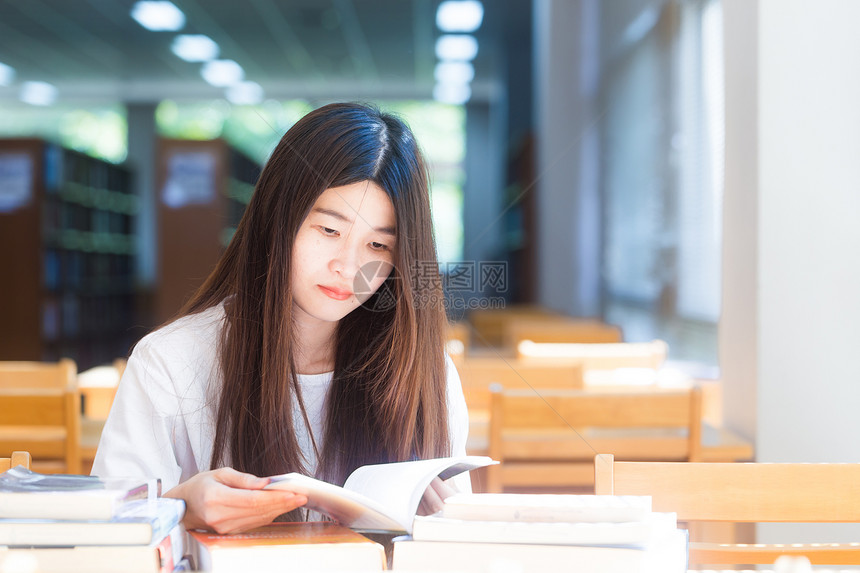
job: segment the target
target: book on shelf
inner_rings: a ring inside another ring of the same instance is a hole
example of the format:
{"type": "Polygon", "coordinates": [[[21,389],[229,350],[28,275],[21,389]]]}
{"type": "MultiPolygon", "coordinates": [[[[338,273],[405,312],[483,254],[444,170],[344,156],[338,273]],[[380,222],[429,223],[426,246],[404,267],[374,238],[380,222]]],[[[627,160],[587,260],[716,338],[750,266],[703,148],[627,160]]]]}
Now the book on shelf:
{"type": "Polygon", "coordinates": [[[268,489],[281,489],[304,495],[308,498],[307,508],[321,513],[350,528],[367,531],[412,532],[412,523],[424,492],[434,478],[448,479],[463,472],[497,463],[486,456],[464,456],[362,466],[351,473],[342,487],[296,473],[291,473],[272,477],[268,489]]]}
{"type": "Polygon", "coordinates": [[[631,546],[560,545],[468,542],[462,541],[425,541],[413,540],[406,537],[396,538],[393,545],[392,569],[396,571],[429,571],[442,572],[449,571],[490,573],[501,571],[516,571],[520,573],[544,573],[548,571],[586,571],[590,573],[683,573],[687,571],[686,530],[675,529],[647,548],[631,546]]]}
{"type": "Polygon", "coordinates": [[[299,523],[274,523],[239,534],[223,535],[207,532],[189,531],[193,554],[196,558],[196,569],[212,573],[246,571],[379,571],[385,569],[386,558],[383,546],[344,526],[330,522],[303,522],[299,523]]]}
{"type": "Polygon", "coordinates": [[[450,496],[445,500],[441,513],[442,517],[458,519],[498,521],[548,522],[633,522],[643,520],[651,511],[651,496],[605,496],[564,494],[462,493],[450,496]]]}
{"type": "Polygon", "coordinates": [[[171,498],[155,498],[157,499],[134,500],[124,505],[113,519],[103,520],[13,519],[0,519],[0,545],[15,546],[55,546],[114,545],[145,545],[161,540],[175,527],[180,523],[185,512],[185,501],[171,498]]]}
{"type": "Polygon", "coordinates": [[[118,514],[126,503],[139,499],[154,499],[160,495],[160,479],[83,476],[85,475],[41,474],[18,466],[0,474],[0,518],[17,518],[75,520],[110,520],[118,514]]]}
{"type": "Polygon", "coordinates": [[[115,573],[119,571],[126,573],[172,573],[183,562],[185,553],[185,529],[178,525],[162,538],[147,545],[98,545],[67,547],[0,547],[0,573],[19,573],[25,571],[39,571],[55,573],[115,573]]]}

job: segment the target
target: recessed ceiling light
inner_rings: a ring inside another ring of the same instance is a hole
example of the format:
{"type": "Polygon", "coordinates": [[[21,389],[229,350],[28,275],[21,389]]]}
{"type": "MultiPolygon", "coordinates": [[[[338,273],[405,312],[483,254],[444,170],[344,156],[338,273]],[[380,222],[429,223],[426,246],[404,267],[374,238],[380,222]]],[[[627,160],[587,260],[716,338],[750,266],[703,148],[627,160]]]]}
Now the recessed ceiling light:
{"type": "Polygon", "coordinates": [[[171,49],[175,55],[188,62],[201,62],[215,59],[219,54],[219,45],[206,35],[178,35],[172,43],[171,49]]]}
{"type": "Polygon", "coordinates": [[[255,105],[263,102],[264,93],[262,88],[258,83],[250,81],[245,81],[228,87],[226,91],[226,98],[232,103],[238,105],[255,105]]]}
{"type": "Polygon", "coordinates": [[[12,83],[15,76],[15,69],[1,62],[0,63],[0,86],[6,86],[12,83]]]}
{"type": "Polygon", "coordinates": [[[459,61],[443,61],[436,64],[434,76],[437,82],[442,83],[468,83],[472,81],[474,77],[474,68],[471,62],[459,61]]]}
{"type": "Polygon", "coordinates": [[[433,96],[434,100],[443,103],[461,105],[467,102],[471,96],[471,87],[467,84],[440,84],[434,85],[433,96]]]}
{"type": "Polygon", "coordinates": [[[182,29],[185,23],[185,14],[171,2],[164,0],[141,0],[135,3],[131,11],[131,15],[140,25],[149,30],[154,31],[176,31],[182,29]]]}
{"type": "Polygon", "coordinates": [[[51,84],[39,81],[29,81],[23,83],[21,87],[20,96],[21,101],[32,105],[43,106],[47,106],[53,104],[56,100],[58,92],[57,88],[51,84]]]}
{"type": "Polygon", "coordinates": [[[205,81],[214,86],[220,87],[224,87],[239,83],[244,77],[244,71],[238,63],[232,60],[212,60],[204,64],[201,71],[201,74],[205,81]]]}
{"type": "Polygon", "coordinates": [[[441,60],[455,60],[466,61],[474,59],[478,52],[478,42],[473,36],[462,34],[447,34],[439,37],[436,42],[435,49],[437,58],[441,60]]]}
{"type": "Polygon", "coordinates": [[[468,33],[473,32],[481,26],[484,11],[482,3],[476,0],[466,0],[458,1],[452,0],[442,1],[437,10],[436,19],[437,27],[444,32],[463,32],[468,33]]]}

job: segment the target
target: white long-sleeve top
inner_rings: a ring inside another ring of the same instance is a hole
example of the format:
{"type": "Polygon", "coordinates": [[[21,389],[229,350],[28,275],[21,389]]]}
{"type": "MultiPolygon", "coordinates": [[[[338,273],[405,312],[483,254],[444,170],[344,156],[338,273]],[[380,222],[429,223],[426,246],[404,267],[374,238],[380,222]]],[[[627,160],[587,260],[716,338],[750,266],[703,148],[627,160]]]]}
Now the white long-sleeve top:
{"type": "MultiPolygon", "coordinates": [[[[217,355],[217,343],[225,321],[224,306],[217,306],[200,313],[184,317],[146,336],[138,343],[129,359],[100,440],[92,471],[93,476],[144,476],[161,478],[164,492],[198,473],[209,469],[215,432],[215,415],[221,378],[217,355]]],[[[453,456],[464,455],[468,429],[468,414],[458,374],[449,357],[447,361],[449,426],[453,456]]],[[[332,379],[332,373],[298,376],[314,438],[321,444],[325,397],[332,379]]],[[[298,409],[293,407],[293,415],[298,441],[312,474],[316,468],[316,459],[307,430],[298,409]]],[[[456,484],[460,490],[468,488],[468,479],[457,479],[456,484]]]]}

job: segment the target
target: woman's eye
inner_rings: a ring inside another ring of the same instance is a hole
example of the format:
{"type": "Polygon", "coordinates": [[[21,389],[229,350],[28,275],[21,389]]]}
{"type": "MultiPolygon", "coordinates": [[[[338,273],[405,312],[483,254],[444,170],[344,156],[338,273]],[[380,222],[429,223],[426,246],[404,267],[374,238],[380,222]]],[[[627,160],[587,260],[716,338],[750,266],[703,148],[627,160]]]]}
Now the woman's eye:
{"type": "Polygon", "coordinates": [[[337,236],[340,234],[337,230],[329,228],[322,226],[318,227],[322,233],[329,236],[337,236]]]}
{"type": "Polygon", "coordinates": [[[373,250],[384,251],[390,250],[388,246],[382,243],[376,242],[371,242],[370,245],[373,250]]]}

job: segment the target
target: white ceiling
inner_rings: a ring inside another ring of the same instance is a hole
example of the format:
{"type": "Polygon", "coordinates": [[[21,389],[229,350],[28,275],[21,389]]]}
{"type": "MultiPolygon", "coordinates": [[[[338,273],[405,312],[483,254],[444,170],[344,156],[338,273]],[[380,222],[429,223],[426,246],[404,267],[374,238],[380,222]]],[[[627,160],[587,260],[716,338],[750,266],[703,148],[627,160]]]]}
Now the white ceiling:
{"type": "MultiPolygon", "coordinates": [[[[428,97],[432,94],[435,38],[440,34],[435,25],[436,0],[172,0],[187,15],[183,33],[206,34],[219,44],[222,58],[234,59],[244,68],[247,79],[262,85],[267,98],[307,97],[428,97]]],[[[0,101],[16,102],[21,82],[32,80],[46,81],[59,88],[59,101],[157,101],[164,98],[193,99],[222,96],[223,89],[210,86],[200,77],[200,64],[181,61],[169,49],[176,33],[146,31],[128,15],[135,0],[0,0],[0,61],[16,69],[15,81],[9,86],[0,86],[0,101]]],[[[475,62],[474,99],[490,99],[498,88],[502,53],[518,33],[510,28],[529,24],[521,15],[529,11],[530,0],[485,0],[484,23],[476,34],[481,46],[475,62]]]]}

